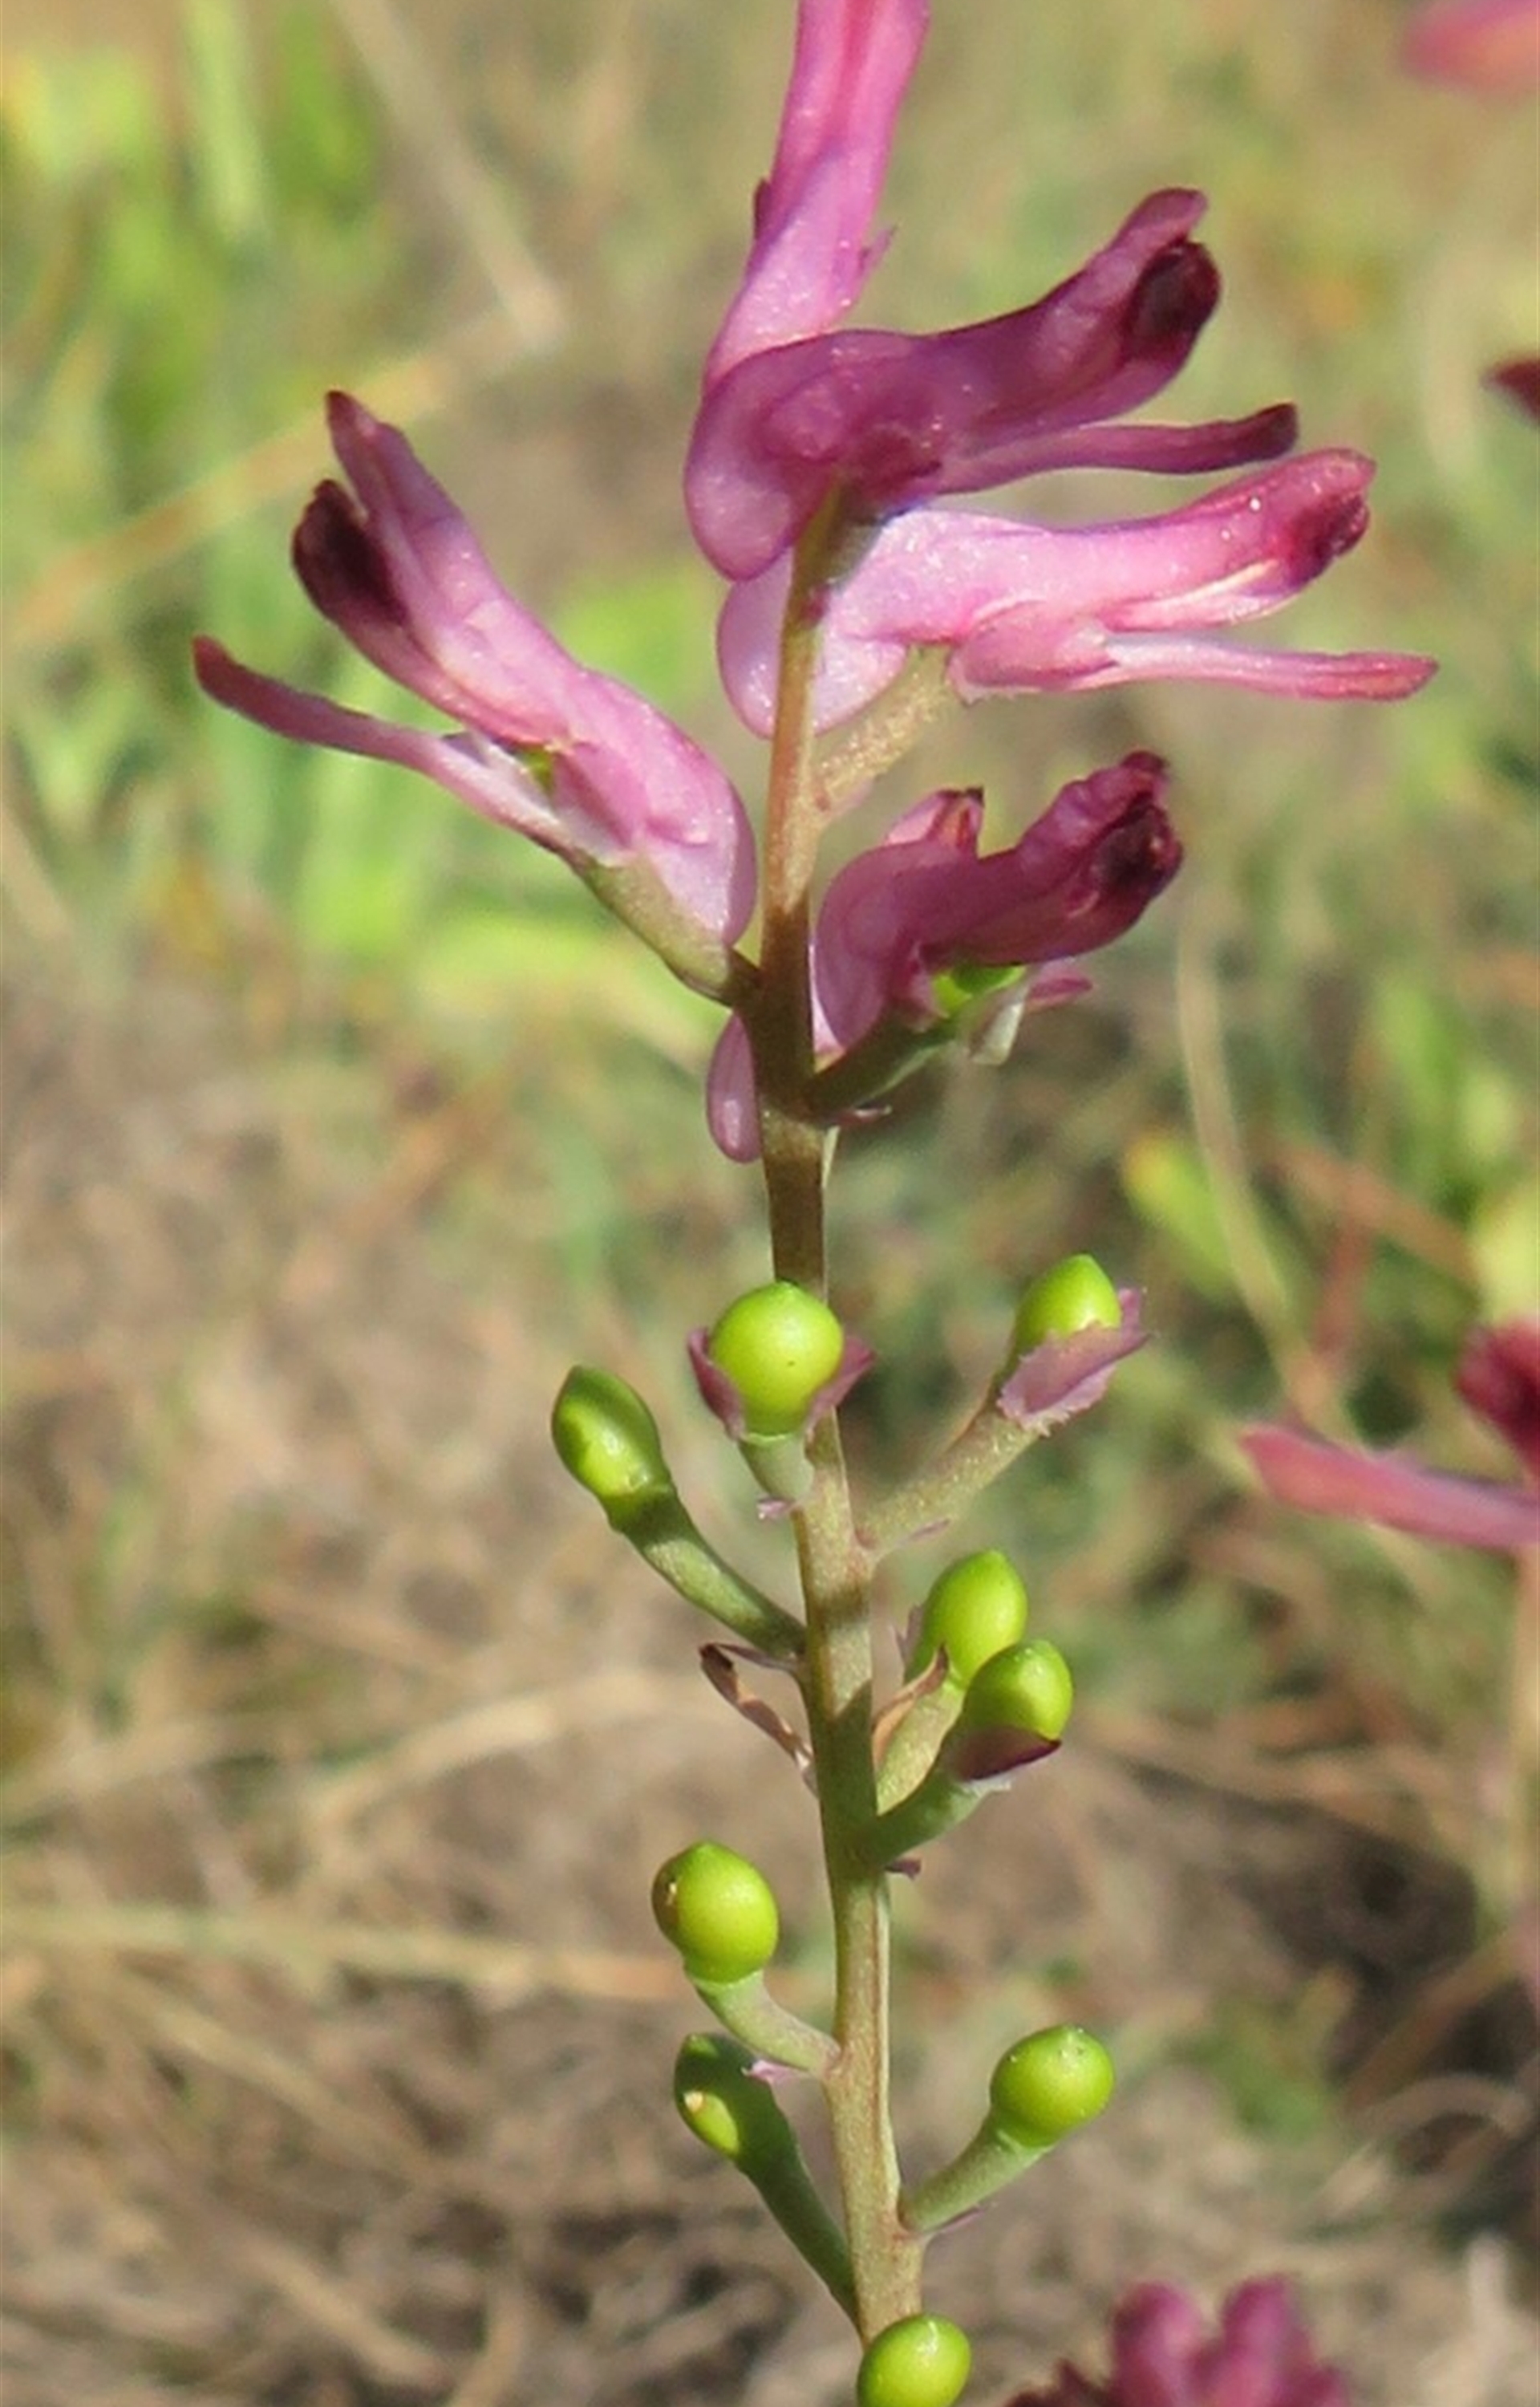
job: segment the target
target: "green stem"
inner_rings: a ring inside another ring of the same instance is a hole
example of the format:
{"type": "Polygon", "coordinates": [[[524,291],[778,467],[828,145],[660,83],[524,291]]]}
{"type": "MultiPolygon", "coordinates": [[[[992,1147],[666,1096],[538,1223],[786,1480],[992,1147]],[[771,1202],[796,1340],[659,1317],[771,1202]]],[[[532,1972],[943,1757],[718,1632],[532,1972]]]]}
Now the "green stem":
{"type": "Polygon", "coordinates": [[[756,2056],[823,2081],[828,2077],[836,2054],[832,2038],[780,2004],[770,1993],[760,1972],[732,1983],[695,1981],[696,1991],[731,2035],[754,2049],[756,2056]]]}
{"type": "Polygon", "coordinates": [[[879,1560],[911,1537],[939,1531],[951,1524],[1033,1443],[1037,1432],[1019,1424],[1000,1410],[991,1395],[940,1456],[865,1514],[859,1538],[871,1561],[879,1560]]]}
{"type": "MultiPolygon", "coordinates": [[[[898,2217],[899,2174],[889,2104],[889,1929],[887,1880],[861,1852],[877,1808],[871,1737],[871,1636],[864,1557],[856,1539],[837,1418],[829,1414],[813,1431],[809,1447],[811,1486],[793,1514],[807,1617],[804,1683],[836,1953],[835,2058],[824,2085],[841,2184],[855,2295],[855,2320],[864,2342],[919,2307],[922,2243],[898,2217]]],[[[817,588],[839,528],[832,510],[798,548],[784,624],[767,807],[761,985],[749,1017],[759,1097],[763,1164],[775,1273],[823,1295],[827,1286],[825,1193],[829,1141],[809,1118],[804,1095],[814,1065],[809,961],[812,885],[819,833],[819,796],[812,754],[812,695],[817,648],[817,588]]]]}
{"type": "Polygon", "coordinates": [[[1036,2147],[1025,2147],[1006,2138],[988,2118],[967,2146],[952,2163],[918,2186],[903,2201],[905,2219],[912,2229],[928,2236],[979,2208],[1048,2153],[1052,2141],[1036,2147]]]}
{"type": "Polygon", "coordinates": [[[790,1661],[801,1655],[805,1635],[800,1624],[729,1565],[701,1534],[674,1490],[654,1491],[618,1514],[611,1512],[612,1524],[674,1591],[761,1652],[790,1661]]]}

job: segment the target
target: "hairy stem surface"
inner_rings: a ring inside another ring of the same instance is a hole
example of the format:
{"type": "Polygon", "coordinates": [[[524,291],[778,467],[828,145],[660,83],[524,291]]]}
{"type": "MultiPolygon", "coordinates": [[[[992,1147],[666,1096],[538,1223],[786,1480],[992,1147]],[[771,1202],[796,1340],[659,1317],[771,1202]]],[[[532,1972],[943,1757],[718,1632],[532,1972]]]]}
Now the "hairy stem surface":
{"type": "MultiPolygon", "coordinates": [[[[858,2326],[864,2341],[919,2308],[922,2244],[898,2217],[900,2180],[889,2105],[889,1924],[887,1878],[872,1872],[860,1844],[875,1815],[870,1616],[863,1551],[857,1543],[836,1415],[821,1421],[810,1441],[811,1488],[793,1516],[808,1627],[804,1682],[835,1939],[835,2061],[824,2085],[841,2188],[858,2326]]],[[[818,578],[831,530],[814,526],[800,547],[785,619],[767,811],[761,984],[751,1020],[774,1272],[823,1296],[827,1290],[825,1183],[831,1143],[810,1117],[806,1091],[814,1068],[808,937],[820,817],[810,705],[817,644],[818,578]]]]}

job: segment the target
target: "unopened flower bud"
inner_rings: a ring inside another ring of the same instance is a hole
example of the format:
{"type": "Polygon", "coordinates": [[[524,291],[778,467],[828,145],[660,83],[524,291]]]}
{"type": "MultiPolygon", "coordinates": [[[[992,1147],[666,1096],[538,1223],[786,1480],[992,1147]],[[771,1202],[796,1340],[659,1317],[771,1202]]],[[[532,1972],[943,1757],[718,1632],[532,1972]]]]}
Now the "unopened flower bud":
{"type": "Polygon", "coordinates": [[[952,1564],[936,1579],[921,1609],[917,1634],[905,1670],[911,1679],[925,1669],[940,1650],[946,1654],[948,1682],[965,1688],[985,1661],[1023,1638],[1028,1617],[1027,1592],[1017,1570],[1002,1552],[991,1549],[965,1555],[952,1564]]]}
{"type": "Polygon", "coordinates": [[[706,1340],[706,1356],[736,1390],[749,1438],[770,1439],[791,1435],[802,1430],[816,1399],[839,1373],[845,1349],[845,1334],[837,1317],[824,1302],[792,1281],[777,1280],[743,1294],[723,1312],[706,1340]]]}
{"type": "Polygon", "coordinates": [[[1120,1300],[1112,1282],[1092,1256],[1083,1253],[1067,1256],[1031,1282],[1018,1303],[1012,1332],[1012,1357],[1018,1358],[1050,1340],[1066,1338],[1090,1328],[1116,1329],[1122,1317],[1120,1300]]]}
{"type": "Polygon", "coordinates": [[[1019,2150],[1041,2151],[1102,2112],[1112,2094],[1116,2076],[1109,2050],[1092,2033],[1078,2026],[1060,2024],[1022,2039],[1000,2058],[990,2083],[990,2125],[998,2136],[1019,2150]]]}
{"type": "Polygon", "coordinates": [[[796,2153],[796,2143],[786,2117],[769,2087],[753,2070],[756,2059],[742,2044],[720,2034],[696,2033],[686,2038],[679,2050],[674,2070],[674,2101],[682,2118],[704,2145],[750,2171],[796,2153]]]}
{"type": "Polygon", "coordinates": [[[1068,1721],[1073,1701],[1073,1681],[1064,1656],[1049,1640],[1036,1639],[1008,1646],[990,1658],[974,1675],[966,1692],[961,1718],[965,1730],[1001,1728],[1031,1731],[1047,1740],[1057,1741],[1068,1721]]]}
{"type": "Polygon", "coordinates": [[[568,1472],[600,1502],[611,1520],[619,1526],[646,1496],[671,1494],[673,1486],[655,1417],[639,1393],[616,1374],[596,1368],[579,1365],[570,1372],[554,1404],[551,1427],[556,1450],[568,1472]]]}
{"type": "Polygon", "coordinates": [[[731,1850],[712,1841],[700,1841],[671,1859],[659,1870],[652,1886],[652,1907],[661,1932],[680,1951],[688,1978],[700,1985],[722,1986],[743,1980],[763,1970],[775,1952],[780,1931],[774,1893],[756,1867],[731,1850]]]}
{"type": "Polygon", "coordinates": [[[968,2382],[971,2367],[971,2346],[964,2331],[946,2318],[919,2313],[887,2327],[869,2346],[862,2358],[857,2380],[857,2407],[954,2407],[968,2382]]]}

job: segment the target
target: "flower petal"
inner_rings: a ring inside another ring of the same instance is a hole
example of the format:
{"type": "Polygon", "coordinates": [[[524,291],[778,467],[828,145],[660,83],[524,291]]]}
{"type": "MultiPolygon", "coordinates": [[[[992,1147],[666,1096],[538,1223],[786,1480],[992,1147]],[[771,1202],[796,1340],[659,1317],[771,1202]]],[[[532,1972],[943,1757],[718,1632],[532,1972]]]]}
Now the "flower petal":
{"type": "Polygon", "coordinates": [[[884,246],[868,235],[889,156],[897,114],[928,26],[927,0],[800,0],[793,63],[771,170],[756,195],[754,238],[745,272],[706,362],[704,383],[708,391],[742,361],[769,348],[827,331],[855,301],[884,246]]]}
{"type": "MultiPolygon", "coordinates": [[[[826,496],[838,486],[858,515],[876,519],[938,496],[982,491],[1039,470],[1107,456],[1103,435],[1082,446],[1081,432],[1128,412],[1162,389],[1179,372],[1219,297],[1219,276],[1208,252],[1189,237],[1206,205],[1201,193],[1170,190],[1149,196],[1084,267],[1038,302],[988,321],[925,335],[860,329],[819,335],[752,355],[709,389],[697,420],[685,473],[686,502],[698,543],[723,574],[738,581],[762,573],[802,532],[826,496]]],[[[1284,448],[1294,438],[1293,412],[1279,409],[1200,430],[1120,429],[1114,453],[1123,466],[1221,468],[1284,448]]]]}
{"type": "Polygon", "coordinates": [[[1275,1500],[1308,1512],[1367,1522],[1447,1543],[1508,1552],[1540,1543],[1540,1495],[1429,1470],[1413,1460],[1342,1447],[1279,1427],[1258,1427],[1241,1433],[1240,1443],[1265,1488],[1275,1500]]]}

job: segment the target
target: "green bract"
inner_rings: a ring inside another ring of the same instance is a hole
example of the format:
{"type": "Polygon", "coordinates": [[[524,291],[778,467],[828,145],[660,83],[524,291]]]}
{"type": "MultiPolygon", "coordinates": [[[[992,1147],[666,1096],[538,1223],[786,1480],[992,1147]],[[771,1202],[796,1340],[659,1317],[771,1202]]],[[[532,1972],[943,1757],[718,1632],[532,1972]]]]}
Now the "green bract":
{"type": "Polygon", "coordinates": [[[650,1494],[671,1492],[672,1485],[657,1423],[646,1403],[625,1380],[601,1369],[578,1365],[568,1374],[553,1407],[551,1428],[556,1449],[566,1469],[614,1516],[650,1494]]]}
{"type": "Polygon", "coordinates": [[[1012,1349],[1017,1357],[1050,1340],[1066,1338],[1090,1327],[1116,1328],[1122,1319],[1122,1309],[1114,1284],[1092,1256],[1083,1253],[1067,1256],[1030,1283],[1019,1302],[1012,1329],[1012,1349]]]}
{"type": "Polygon", "coordinates": [[[674,2100],[682,2118],[703,2144],[744,2168],[760,2167],[796,2153],[796,2144],[785,2116],[768,2086],[750,2070],[756,2059],[742,2043],[717,2034],[694,2033],[684,2041],[675,2061],[674,2100]]]}
{"type": "Polygon", "coordinates": [[[940,1574],[932,1587],[922,1608],[918,1635],[906,1669],[911,1677],[924,1670],[940,1649],[945,1649],[949,1679],[965,1688],[979,1669],[995,1655],[1021,1639],[1027,1624],[1028,1603],[1025,1587],[1010,1559],[997,1550],[984,1550],[962,1557],[940,1574]]]}
{"type": "Polygon", "coordinates": [[[919,2314],[891,2325],[873,2341],[862,2357],[857,2385],[858,2407],[953,2407],[966,2386],[971,2368],[971,2346],[965,2333],[954,2324],[940,2316],[919,2314]]]}
{"type": "Polygon", "coordinates": [[[779,1280],[747,1292],[726,1309],[710,1332],[705,1351],[738,1391],[750,1436],[765,1438],[786,1436],[801,1431],[814,1399],[839,1369],[846,1343],[841,1323],[827,1305],[794,1282],[779,1280]]]}
{"type": "Polygon", "coordinates": [[[984,1663],[967,1688],[961,1721],[968,1728],[1004,1727],[1032,1731],[1048,1740],[1058,1740],[1067,1722],[1073,1703],[1073,1681],[1067,1665],[1058,1648],[1043,1638],[1006,1647],[984,1663]]]}
{"type": "Polygon", "coordinates": [[[773,1955],[779,1937],[778,1911],[773,1892],[756,1867],[732,1850],[711,1841],[700,1841],[668,1860],[658,1871],[652,1887],[652,1907],[661,1931],[680,1952],[688,1976],[697,1983],[726,1986],[760,1972],[773,1955]]]}
{"type": "Polygon", "coordinates": [[[1060,2025],[1042,2030],[1018,2042],[996,2064],[990,2085],[990,2120],[996,2130],[1015,2146],[1040,2150],[1099,2114],[1110,2099],[1116,2078],[1109,2052],[1092,2033],[1078,2026],[1060,2025]]]}

